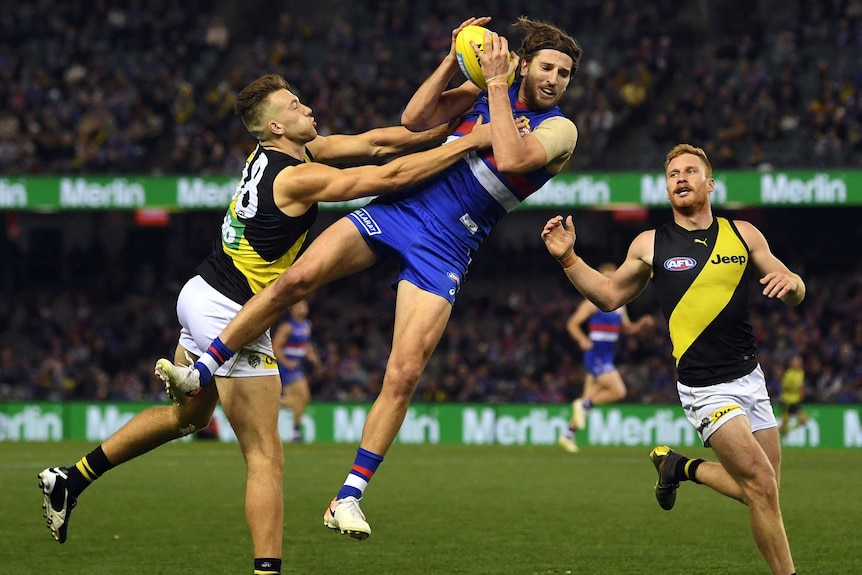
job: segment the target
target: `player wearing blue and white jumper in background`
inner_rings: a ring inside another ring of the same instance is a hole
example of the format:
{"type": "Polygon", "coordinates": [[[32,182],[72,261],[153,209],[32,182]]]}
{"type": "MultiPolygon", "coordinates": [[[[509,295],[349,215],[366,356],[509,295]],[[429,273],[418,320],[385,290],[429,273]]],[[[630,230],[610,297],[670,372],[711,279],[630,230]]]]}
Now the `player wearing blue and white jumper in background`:
{"type": "MultiPolygon", "coordinates": [[[[284,308],[302,299],[322,285],[367,268],[389,257],[398,261],[399,269],[395,282],[397,298],[392,346],[380,394],[367,415],[360,446],[348,477],[324,514],[324,526],[362,540],[372,532],[358,503],[366,487],[398,433],[419,379],[449,320],[453,304],[473,254],[501,218],[563,169],[575,149],[577,127],[556,107],[578,66],[582,50],[576,41],[555,26],[522,18],[515,24],[526,33],[517,56],[510,54],[507,40],[495,33],[485,35],[482,51],[474,47],[488,86],[484,91],[468,81],[447,90],[450,81],[459,71],[455,48],[456,35],[465,25],[485,25],[491,18],[469,18],[452,31],[449,53],[413,96],[402,115],[402,124],[412,130],[461,120],[456,132],[443,149],[470,135],[477,124],[490,122],[492,153],[469,154],[432,181],[402,191],[394,198],[382,198],[334,223],[319,236],[287,272],[249,302],[217,339],[227,350],[239,349],[274,322],[284,308]],[[521,80],[508,89],[509,68],[518,70],[521,80]]],[[[219,366],[218,357],[204,356],[189,373],[169,385],[185,393],[201,386],[200,377],[219,366]]]]}
{"type": "MultiPolygon", "coordinates": [[[[572,402],[572,415],[568,428],[558,437],[558,443],[562,448],[571,453],[580,452],[576,440],[576,431],[585,428],[589,410],[594,406],[618,402],[625,398],[626,388],[622,378],[613,360],[620,334],[630,335],[654,324],[652,316],[644,315],[635,323],[629,319],[625,306],[605,313],[594,304],[585,298],[567,321],[567,330],[583,352],[583,357],[586,373],[582,395],[572,402]],[[586,322],[588,326],[588,333],[584,332],[582,326],[586,322]]],[[[609,263],[599,266],[598,270],[608,277],[616,270],[616,265],[609,263]]]]}
{"type": "Polygon", "coordinates": [[[303,300],[291,306],[286,318],[276,326],[273,335],[273,348],[278,364],[278,368],[282,386],[281,405],[291,410],[293,415],[293,431],[292,442],[299,443],[303,442],[302,427],[302,417],[311,398],[309,383],[305,373],[306,360],[318,369],[321,362],[311,341],[312,324],[308,318],[309,309],[307,301],[303,300]]]}

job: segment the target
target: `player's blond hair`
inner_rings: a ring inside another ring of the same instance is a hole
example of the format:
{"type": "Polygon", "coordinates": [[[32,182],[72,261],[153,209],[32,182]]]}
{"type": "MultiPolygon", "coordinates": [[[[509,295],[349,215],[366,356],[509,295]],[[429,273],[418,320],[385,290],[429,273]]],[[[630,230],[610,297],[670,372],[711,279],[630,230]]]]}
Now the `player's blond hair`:
{"type": "Polygon", "coordinates": [[[682,143],[675,146],[667,155],[665,163],[665,171],[672,160],[682,155],[689,154],[694,155],[701,159],[705,166],[705,174],[707,178],[712,178],[712,166],[705,151],[701,148],[686,143],[682,143]]]}

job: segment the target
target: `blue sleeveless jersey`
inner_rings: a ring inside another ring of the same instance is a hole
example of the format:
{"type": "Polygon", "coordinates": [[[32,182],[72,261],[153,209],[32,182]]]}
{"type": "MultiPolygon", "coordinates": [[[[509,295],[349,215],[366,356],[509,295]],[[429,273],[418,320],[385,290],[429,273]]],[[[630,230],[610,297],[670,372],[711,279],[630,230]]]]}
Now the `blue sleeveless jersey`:
{"type": "MultiPolygon", "coordinates": [[[[526,198],[544,185],[554,175],[543,167],[527,174],[511,176],[499,173],[491,149],[489,149],[469,154],[438,175],[402,193],[391,194],[378,198],[374,203],[390,204],[398,201],[399,205],[411,204],[418,205],[442,223],[445,228],[468,248],[475,251],[487,237],[491,230],[501,218],[514,209],[526,198]]],[[[557,106],[545,111],[531,111],[516,99],[521,83],[516,81],[508,91],[514,117],[527,119],[527,128],[531,131],[548,118],[565,116],[557,106]]],[[[472,131],[480,114],[486,124],[490,117],[487,91],[479,94],[472,110],[466,114],[449,139],[460,137],[472,131]]]]}
{"type": "Polygon", "coordinates": [[[291,326],[291,332],[285,343],[283,350],[285,355],[289,358],[301,361],[307,356],[307,345],[310,341],[311,327],[310,321],[306,319],[298,321],[291,318],[287,320],[291,326]]]}
{"type": "Polygon", "coordinates": [[[303,365],[303,361],[307,354],[307,345],[310,341],[311,327],[310,321],[306,319],[298,321],[288,317],[287,321],[291,326],[291,332],[286,341],[283,348],[284,355],[291,359],[297,361],[298,365],[292,368],[286,366],[279,362],[278,368],[281,380],[283,386],[291,384],[296,381],[304,378],[303,365]]]}
{"type": "Polygon", "coordinates": [[[594,346],[594,350],[598,353],[609,356],[612,358],[620,335],[622,320],[622,313],[620,309],[609,312],[598,311],[591,317],[588,323],[589,336],[594,346]]]}
{"type": "Polygon", "coordinates": [[[584,353],[584,361],[586,369],[595,377],[616,369],[614,362],[614,356],[616,347],[620,334],[622,322],[622,310],[618,309],[610,312],[598,311],[592,315],[588,322],[589,337],[593,344],[593,348],[584,353]]]}

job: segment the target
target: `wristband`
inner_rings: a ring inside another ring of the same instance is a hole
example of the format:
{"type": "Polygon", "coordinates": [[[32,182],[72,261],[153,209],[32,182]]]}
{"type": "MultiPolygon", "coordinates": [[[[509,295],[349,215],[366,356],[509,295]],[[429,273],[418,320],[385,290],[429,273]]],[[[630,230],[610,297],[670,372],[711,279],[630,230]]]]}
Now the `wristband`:
{"type": "Polygon", "coordinates": [[[508,73],[506,73],[502,74],[496,75],[486,79],[486,83],[490,82],[494,80],[503,78],[507,79],[509,75],[508,73]]]}
{"type": "Polygon", "coordinates": [[[567,269],[577,263],[579,259],[579,257],[571,251],[559,258],[558,259],[559,262],[564,269],[567,269]]]}
{"type": "Polygon", "coordinates": [[[508,83],[506,82],[490,82],[485,84],[487,87],[496,86],[504,86],[508,87],[508,83]]]}

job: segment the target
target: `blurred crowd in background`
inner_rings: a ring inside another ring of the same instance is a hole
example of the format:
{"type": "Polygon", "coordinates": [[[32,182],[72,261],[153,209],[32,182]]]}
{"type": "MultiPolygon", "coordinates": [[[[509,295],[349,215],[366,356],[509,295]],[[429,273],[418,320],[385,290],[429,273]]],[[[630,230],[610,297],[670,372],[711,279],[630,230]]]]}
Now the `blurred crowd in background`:
{"type": "MultiPolygon", "coordinates": [[[[0,399],[125,400],[167,401],[162,386],[151,373],[156,359],[172,356],[179,331],[175,307],[178,291],[211,244],[202,237],[218,237],[218,214],[186,214],[170,229],[146,230],[145,235],[129,235],[114,255],[98,249],[79,251],[40,265],[37,260],[13,270],[20,283],[0,284],[0,399]],[[196,250],[177,248],[186,243],[183,233],[196,238],[196,250]],[[55,265],[57,260],[74,262],[69,266],[55,265]],[[184,265],[166,265],[167,257],[184,265]]],[[[565,402],[578,396],[585,376],[581,352],[566,330],[566,321],[581,299],[538,239],[539,224],[522,222],[516,213],[510,223],[526,226],[534,241],[503,242],[495,236],[478,252],[457,300],[449,326],[416,391],[416,401],[529,402],[565,402]]],[[[858,261],[859,229],[850,230],[854,216],[800,209],[789,214],[773,209],[759,226],[776,240],[772,249],[805,279],[809,294],[798,308],[763,298],[758,283],[751,281],[752,323],[771,392],[777,395],[781,375],[795,354],[803,356],[808,402],[862,402],[862,268],[858,261]],[[804,237],[805,219],[818,228],[834,225],[838,234],[821,234],[819,239],[804,237]]],[[[309,299],[312,339],[322,359],[322,369],[308,371],[314,400],[368,401],[378,394],[389,350],[395,298],[390,284],[396,269],[383,265],[326,286],[309,299]]],[[[650,287],[627,308],[634,319],[646,313],[655,314],[655,326],[634,336],[624,336],[618,348],[617,364],[629,388],[630,402],[675,403],[676,397],[674,364],[666,325],[650,287]]],[[[594,264],[622,260],[626,243],[605,241],[606,232],[592,231],[586,220],[612,219],[605,212],[576,213],[584,243],[581,255],[594,264]],[[599,246],[589,244],[590,233],[602,239],[599,246]]],[[[629,241],[636,233],[630,229],[653,227],[653,222],[640,222],[614,234],[629,241]]],[[[653,218],[660,223],[669,216],[659,209],[653,218]]],[[[523,218],[541,220],[544,214],[523,214],[523,218]]],[[[4,252],[14,255],[14,245],[3,245],[4,252]]]]}
{"type": "MultiPolygon", "coordinates": [[[[231,111],[237,91],[254,78],[271,71],[283,74],[314,112],[320,133],[354,133],[399,122],[402,107],[448,50],[451,30],[469,15],[491,15],[491,28],[519,43],[507,26],[521,14],[554,22],[580,40],[585,57],[560,107],[576,122],[581,136],[569,170],[658,170],[669,147],[684,140],[706,148],[717,170],[739,169],[862,167],[862,0],[680,2],[621,0],[586,0],[574,3],[486,0],[468,7],[457,1],[369,0],[306,3],[97,0],[85,3],[37,0],[8,6],[0,14],[0,168],[4,176],[58,174],[238,174],[254,143],[231,111]]],[[[5,255],[0,284],[0,399],[167,400],[151,369],[156,358],[171,355],[177,339],[176,294],[218,232],[219,213],[182,220],[183,235],[172,229],[141,230],[137,237],[112,236],[124,214],[96,214],[72,239],[48,219],[40,220],[40,241],[20,246],[18,217],[6,213],[0,245],[5,255]]],[[[536,247],[514,251],[491,241],[481,251],[454,309],[453,318],[416,392],[419,401],[560,402],[576,398],[585,377],[580,352],[564,328],[580,297],[536,247]]],[[[798,309],[763,300],[754,285],[752,323],[759,340],[761,361],[773,392],[793,354],[803,355],[810,402],[859,402],[862,397],[862,269],[858,266],[859,224],[829,227],[828,217],[818,218],[825,226],[817,238],[805,238],[805,218],[797,218],[798,227],[774,225],[765,230],[775,252],[805,276],[809,296],[798,309]],[[839,266],[815,268],[815,262],[843,253],[839,266]]],[[[372,400],[380,387],[391,335],[393,300],[386,273],[378,269],[325,288],[310,301],[315,340],[324,366],[310,375],[315,400],[372,400]]],[[[628,402],[676,403],[674,368],[664,320],[657,316],[656,328],[622,340],[617,363],[630,389],[628,402]]],[[[635,231],[628,230],[599,255],[618,262],[635,231]]],[[[657,312],[646,292],[630,309],[631,316],[657,312]]]]}
{"type": "Polygon", "coordinates": [[[448,51],[451,30],[469,15],[492,15],[491,28],[519,43],[509,25],[521,14],[552,21],[578,38],[584,51],[581,68],[560,106],[579,126],[580,142],[569,169],[655,169],[668,145],[689,140],[707,149],[717,168],[860,167],[862,152],[862,0],[824,0],[798,3],[770,0],[678,3],[669,1],[599,0],[565,3],[537,0],[473,2],[468,15],[457,1],[372,0],[271,3],[258,0],[242,2],[153,2],[40,0],[10,5],[0,16],[0,169],[5,174],[183,173],[235,174],[254,145],[231,110],[237,91],[262,73],[281,72],[314,111],[320,133],[353,133],[400,122],[400,112],[414,91],[448,51]]]}

